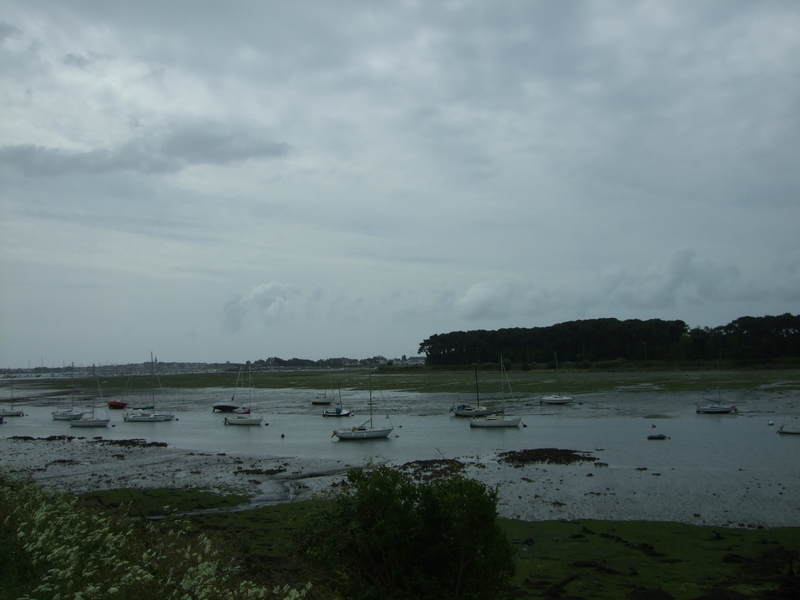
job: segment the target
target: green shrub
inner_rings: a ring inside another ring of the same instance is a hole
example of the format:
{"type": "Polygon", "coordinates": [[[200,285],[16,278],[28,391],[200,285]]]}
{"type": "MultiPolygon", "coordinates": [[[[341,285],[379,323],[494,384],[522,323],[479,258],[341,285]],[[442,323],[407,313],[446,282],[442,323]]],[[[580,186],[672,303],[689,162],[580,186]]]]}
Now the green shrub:
{"type": "Polygon", "coordinates": [[[321,579],[327,579],[334,591],[347,598],[362,599],[488,599],[500,597],[514,571],[513,549],[497,522],[497,492],[481,483],[458,475],[422,482],[389,467],[380,467],[373,470],[353,470],[347,474],[347,484],[317,509],[298,538],[297,550],[321,579]]]}

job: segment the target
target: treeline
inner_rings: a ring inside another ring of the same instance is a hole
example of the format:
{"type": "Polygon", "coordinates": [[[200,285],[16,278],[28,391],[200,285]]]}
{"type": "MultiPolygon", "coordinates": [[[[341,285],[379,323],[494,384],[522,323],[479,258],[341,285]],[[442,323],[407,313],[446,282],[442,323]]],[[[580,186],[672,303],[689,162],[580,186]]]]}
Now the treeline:
{"type": "Polygon", "coordinates": [[[304,368],[304,367],[327,368],[339,368],[353,366],[374,367],[386,363],[387,359],[382,356],[375,356],[377,357],[362,359],[342,358],[331,358],[316,360],[298,358],[284,359],[277,357],[271,357],[267,359],[259,359],[251,363],[248,361],[245,366],[250,366],[254,368],[283,367],[304,368]]]}
{"type": "Polygon", "coordinates": [[[570,321],[547,327],[462,331],[432,335],[420,344],[418,353],[426,355],[426,365],[461,365],[474,363],[499,362],[501,356],[515,363],[528,364],[552,362],[556,353],[559,361],[584,363],[619,360],[637,361],[656,360],[662,361],[699,360],[766,360],[800,356],[800,316],[787,313],[779,316],[741,317],[724,326],[691,328],[682,320],[665,321],[659,319],[622,321],[612,318],[570,321]]]}

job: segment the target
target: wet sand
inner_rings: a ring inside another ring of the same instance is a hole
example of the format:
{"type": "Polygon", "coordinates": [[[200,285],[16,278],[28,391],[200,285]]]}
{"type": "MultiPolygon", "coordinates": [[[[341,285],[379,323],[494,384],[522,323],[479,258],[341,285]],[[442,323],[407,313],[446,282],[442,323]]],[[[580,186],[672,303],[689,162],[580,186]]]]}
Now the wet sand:
{"type": "MultiPolygon", "coordinates": [[[[747,470],[736,466],[704,468],[701,462],[694,467],[666,468],[605,464],[602,453],[589,451],[584,461],[567,464],[503,462],[500,452],[456,458],[465,465],[464,474],[499,489],[499,513],[503,517],[527,520],[582,519],[671,521],[702,525],[745,527],[800,526],[800,466],[782,464],[747,470]]],[[[315,459],[277,456],[271,457],[188,451],[142,440],[107,440],[67,435],[38,438],[8,436],[0,438],[0,469],[54,488],[79,493],[105,489],[185,487],[247,494],[253,506],[304,500],[340,481],[348,469],[365,465],[336,459],[315,459]]]]}

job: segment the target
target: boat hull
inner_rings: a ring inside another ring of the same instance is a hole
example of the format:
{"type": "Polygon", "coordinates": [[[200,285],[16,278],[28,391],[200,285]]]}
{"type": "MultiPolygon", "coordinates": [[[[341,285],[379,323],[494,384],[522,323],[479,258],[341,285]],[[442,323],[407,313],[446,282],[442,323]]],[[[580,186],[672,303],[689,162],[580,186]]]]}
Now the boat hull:
{"type": "Polygon", "coordinates": [[[800,427],[795,427],[781,426],[777,431],[777,433],[782,434],[800,434],[800,427]]]}
{"type": "Polygon", "coordinates": [[[349,430],[337,430],[333,433],[338,437],[339,440],[359,440],[370,439],[387,438],[394,428],[376,429],[368,429],[354,428],[349,430]]]}
{"type": "Polygon", "coordinates": [[[84,418],[79,419],[70,421],[70,427],[88,427],[95,428],[102,427],[106,427],[111,419],[84,418]]]}
{"type": "Polygon", "coordinates": [[[143,413],[141,414],[127,414],[123,417],[125,422],[162,422],[171,421],[175,418],[173,414],[165,413],[143,413]]]}
{"type": "Polygon", "coordinates": [[[24,416],[23,411],[21,410],[13,410],[9,409],[7,410],[0,410],[0,416],[5,417],[19,417],[24,416]]]}
{"type": "Polygon", "coordinates": [[[110,409],[121,410],[119,409],[124,409],[128,406],[128,402],[118,401],[108,401],[107,404],[110,409]]]}
{"type": "Polygon", "coordinates": [[[701,414],[727,414],[733,412],[738,412],[735,406],[723,406],[711,405],[709,406],[699,407],[696,409],[696,413],[701,414]]]}
{"type": "Polygon", "coordinates": [[[521,417],[509,417],[501,415],[487,415],[480,417],[474,417],[470,422],[471,427],[486,428],[507,427],[518,427],[521,421],[521,417]]]}
{"type": "Polygon", "coordinates": [[[572,403],[574,399],[571,397],[556,395],[551,396],[542,397],[541,402],[543,404],[556,405],[560,405],[572,403]]]}
{"type": "Polygon", "coordinates": [[[241,426],[259,426],[262,424],[263,418],[259,417],[258,418],[252,417],[239,417],[227,418],[227,416],[224,420],[224,425],[241,426]]]}
{"type": "Polygon", "coordinates": [[[55,420],[59,420],[70,421],[80,419],[84,413],[75,411],[57,411],[52,413],[52,418],[55,420]]]}
{"type": "Polygon", "coordinates": [[[234,403],[228,402],[215,403],[217,404],[212,405],[213,412],[233,412],[241,407],[239,405],[234,403]]]}
{"type": "Polygon", "coordinates": [[[322,413],[324,417],[344,417],[353,416],[352,411],[347,409],[341,409],[337,408],[337,409],[326,410],[322,413]]]}
{"type": "Polygon", "coordinates": [[[451,410],[456,416],[467,417],[484,416],[502,412],[501,409],[485,407],[480,406],[476,407],[464,405],[451,408],[451,410]]]}

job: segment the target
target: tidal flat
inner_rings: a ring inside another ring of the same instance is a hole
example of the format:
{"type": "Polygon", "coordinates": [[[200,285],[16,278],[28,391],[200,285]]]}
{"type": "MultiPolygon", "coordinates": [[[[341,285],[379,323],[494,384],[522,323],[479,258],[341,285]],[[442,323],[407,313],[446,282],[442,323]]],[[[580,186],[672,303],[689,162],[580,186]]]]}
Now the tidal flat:
{"type": "MultiPolygon", "coordinates": [[[[230,374],[205,380],[203,385],[175,385],[183,376],[160,375],[161,386],[149,389],[149,376],[133,392],[101,378],[104,400],[121,397],[136,403],[154,399],[160,409],[174,411],[177,419],[166,423],[125,423],[121,411],[107,411],[112,421],[108,429],[79,431],[49,415],[71,401],[70,380],[15,380],[14,397],[27,416],[7,419],[0,429],[1,468],[55,488],[90,495],[149,493],[153,505],[179,507],[182,494],[195,494],[185,515],[220,532],[237,531],[236,523],[261,519],[287,523],[302,517],[304,505],[341,482],[348,469],[372,464],[413,465],[424,461],[454,460],[463,466],[461,472],[499,490],[499,515],[518,550],[518,575],[514,583],[520,597],[624,597],[660,587],[675,598],[698,598],[717,585],[729,590],[782,590],[800,551],[800,436],[776,435],[776,428],[800,416],[800,370],[718,372],[711,370],[685,372],[580,373],[512,372],[513,397],[501,395],[499,374],[479,372],[478,390],[482,403],[505,403],[507,411],[521,416],[524,426],[508,430],[477,430],[449,412],[452,405],[476,400],[473,372],[372,376],[373,414],[395,427],[389,439],[350,443],[331,438],[331,429],[359,423],[369,415],[369,373],[330,374],[286,373],[268,383],[255,377],[253,387],[237,388],[230,374]],[[262,414],[267,425],[251,428],[226,427],[210,405],[232,397],[262,414]],[[544,461],[519,464],[502,460],[504,452],[544,449],[572,450],[585,458],[568,464],[544,461]],[[327,419],[310,399],[333,386],[335,400],[357,412],[352,419],[327,419]],[[737,406],[738,414],[696,415],[696,406],[719,396],[737,406]],[[538,398],[559,391],[573,395],[573,404],[547,407],[538,398]],[[651,433],[665,433],[665,440],[648,440],[651,433]]],[[[256,554],[279,548],[289,529],[247,543],[256,554]]],[[[2,391],[10,399],[7,380],[2,391]]],[[[89,407],[88,396],[78,403],[89,407]]]]}

